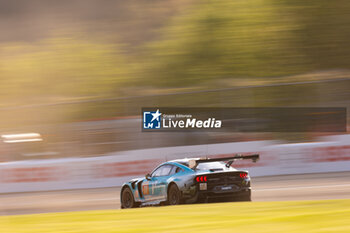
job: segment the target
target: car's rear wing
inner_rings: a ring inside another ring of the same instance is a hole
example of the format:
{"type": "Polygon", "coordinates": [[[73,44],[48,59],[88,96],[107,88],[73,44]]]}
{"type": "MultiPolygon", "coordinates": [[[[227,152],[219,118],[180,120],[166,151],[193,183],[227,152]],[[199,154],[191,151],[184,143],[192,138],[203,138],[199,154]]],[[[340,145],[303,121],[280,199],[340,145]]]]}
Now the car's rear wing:
{"type": "Polygon", "coordinates": [[[227,165],[228,167],[236,160],[241,160],[250,159],[254,162],[258,162],[256,161],[260,158],[259,154],[246,155],[236,154],[237,155],[230,157],[214,158],[210,158],[191,160],[189,162],[189,166],[191,169],[195,169],[200,163],[205,163],[221,161],[227,161],[227,165]]]}

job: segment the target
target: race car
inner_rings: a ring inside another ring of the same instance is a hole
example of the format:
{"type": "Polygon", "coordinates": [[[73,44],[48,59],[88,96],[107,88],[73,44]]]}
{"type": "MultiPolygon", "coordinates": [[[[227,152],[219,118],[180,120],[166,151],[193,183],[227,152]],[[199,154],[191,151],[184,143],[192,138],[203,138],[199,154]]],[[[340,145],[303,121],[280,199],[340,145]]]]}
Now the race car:
{"type": "Polygon", "coordinates": [[[251,184],[248,172],[244,170],[237,170],[231,166],[235,160],[250,159],[255,162],[260,158],[257,153],[252,155],[236,155],[232,157],[214,158],[188,158],[169,161],[161,164],[144,177],[133,179],[123,185],[120,192],[121,208],[132,208],[144,205],[154,205],[158,204],[163,205],[174,205],[186,203],[190,203],[214,201],[251,201],[251,184]]]}

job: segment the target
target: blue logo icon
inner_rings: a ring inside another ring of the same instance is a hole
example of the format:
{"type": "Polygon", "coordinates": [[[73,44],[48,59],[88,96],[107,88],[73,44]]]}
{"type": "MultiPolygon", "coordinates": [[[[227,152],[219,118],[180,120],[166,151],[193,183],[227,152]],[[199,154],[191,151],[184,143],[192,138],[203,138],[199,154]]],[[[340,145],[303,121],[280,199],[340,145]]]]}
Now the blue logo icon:
{"type": "Polygon", "coordinates": [[[143,128],[146,129],[160,129],[161,127],[161,114],[163,114],[159,112],[159,108],[157,111],[144,111],[143,114],[143,128]]]}

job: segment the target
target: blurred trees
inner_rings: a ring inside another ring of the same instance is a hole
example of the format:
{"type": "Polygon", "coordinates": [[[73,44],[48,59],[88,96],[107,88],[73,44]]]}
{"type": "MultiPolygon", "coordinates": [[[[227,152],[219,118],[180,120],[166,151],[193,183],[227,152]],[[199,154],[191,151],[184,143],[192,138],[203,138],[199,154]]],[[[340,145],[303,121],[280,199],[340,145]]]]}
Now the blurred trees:
{"type": "Polygon", "coordinates": [[[104,96],[108,94],[118,95],[118,86],[126,80],[128,71],[128,66],[120,54],[116,45],[103,44],[81,39],[65,37],[54,37],[35,44],[14,44],[2,45],[0,48],[0,97],[3,102],[9,102],[32,103],[32,101],[42,103],[82,97],[97,96],[104,96]]]}
{"type": "MultiPolygon", "coordinates": [[[[240,86],[237,80],[247,79],[244,85],[257,80],[289,80],[291,75],[350,68],[350,49],[348,45],[350,36],[350,2],[346,0],[337,0],[333,1],[319,0],[304,1],[300,0],[206,0],[193,2],[192,6],[166,21],[163,28],[151,40],[127,50],[123,49],[133,44],[120,44],[97,40],[101,38],[90,38],[86,35],[75,35],[74,30],[67,36],[54,35],[50,38],[30,43],[23,42],[0,44],[0,106],[28,103],[52,103],[74,100],[149,94],[159,90],[169,92],[170,88],[186,87],[190,89],[204,84],[211,89],[223,80],[232,80],[228,85],[240,86]]],[[[275,106],[290,104],[299,105],[303,103],[312,104],[319,103],[322,93],[312,86],[302,87],[279,87],[239,92],[248,97],[235,96],[237,103],[244,105],[275,106]],[[303,98],[295,99],[286,94],[302,93],[303,98]]],[[[142,100],[125,101],[121,104],[110,103],[100,104],[93,103],[70,111],[74,115],[98,116],[113,115],[121,113],[127,114],[132,109],[137,109],[142,100]]],[[[150,100],[144,104],[167,104],[190,103],[189,97],[182,97],[177,100],[172,96],[161,102],[155,99],[150,100]]],[[[216,102],[208,104],[209,94],[205,93],[199,97],[191,97],[192,104],[217,106],[216,102]]],[[[116,32],[110,31],[106,38],[112,38],[114,42],[123,31],[116,32]]],[[[236,103],[224,102],[225,107],[236,103]]],[[[226,97],[217,96],[219,102],[226,97]]],[[[137,9],[137,0],[133,6],[137,9]]]]}
{"type": "Polygon", "coordinates": [[[301,50],[296,46],[298,42],[293,32],[300,28],[295,18],[286,16],[286,12],[281,11],[282,5],[270,1],[252,0],[248,1],[242,0],[235,1],[220,0],[216,1],[205,1],[197,6],[192,12],[175,20],[169,28],[165,29],[163,42],[155,42],[151,49],[154,50],[155,64],[151,74],[161,78],[154,84],[173,85],[181,86],[187,83],[193,83],[209,79],[230,78],[237,76],[271,76],[292,74],[302,71],[305,58],[301,50]]]}
{"type": "Polygon", "coordinates": [[[346,0],[329,1],[325,0],[295,1],[289,0],[285,7],[294,7],[295,16],[301,28],[295,32],[295,36],[299,39],[303,52],[308,58],[308,70],[343,69],[350,69],[350,47],[348,47],[350,35],[350,2],[346,0]]]}
{"type": "Polygon", "coordinates": [[[347,45],[350,34],[350,2],[345,0],[330,1],[320,0],[305,1],[297,0],[239,0],[235,1],[223,0],[208,0],[199,2],[194,8],[183,15],[173,20],[170,26],[162,31],[163,39],[155,42],[150,47],[152,62],[148,65],[151,67],[148,78],[153,79],[153,84],[161,86],[184,86],[210,80],[241,77],[263,77],[285,76],[318,70],[350,68],[350,49],[347,45]]]}

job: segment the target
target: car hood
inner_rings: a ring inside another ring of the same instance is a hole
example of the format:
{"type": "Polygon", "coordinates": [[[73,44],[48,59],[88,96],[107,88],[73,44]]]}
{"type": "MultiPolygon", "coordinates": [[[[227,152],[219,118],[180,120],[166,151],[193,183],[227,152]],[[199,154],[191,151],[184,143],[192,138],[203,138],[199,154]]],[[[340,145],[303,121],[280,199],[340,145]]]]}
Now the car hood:
{"type": "Polygon", "coordinates": [[[138,178],[134,178],[129,181],[130,182],[135,182],[145,179],[144,177],[140,177],[138,178]]]}

